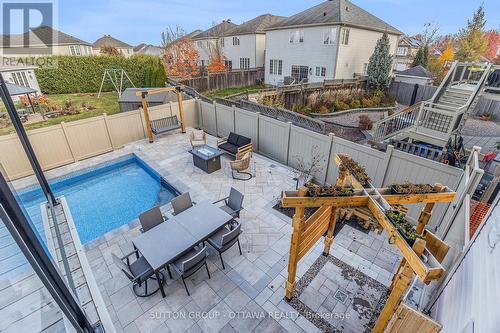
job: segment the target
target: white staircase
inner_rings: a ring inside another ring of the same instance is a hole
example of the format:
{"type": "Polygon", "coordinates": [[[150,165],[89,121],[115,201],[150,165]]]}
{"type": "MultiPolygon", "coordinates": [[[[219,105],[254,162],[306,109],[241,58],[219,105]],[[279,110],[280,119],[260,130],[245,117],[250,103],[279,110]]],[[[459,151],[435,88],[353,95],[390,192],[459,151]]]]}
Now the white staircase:
{"type": "Polygon", "coordinates": [[[374,141],[381,142],[391,138],[399,140],[420,141],[443,147],[452,135],[460,132],[469,114],[475,107],[479,98],[483,92],[485,83],[492,70],[492,64],[478,64],[454,62],[449,70],[447,75],[431,99],[413,105],[377,122],[374,127],[374,141]]]}

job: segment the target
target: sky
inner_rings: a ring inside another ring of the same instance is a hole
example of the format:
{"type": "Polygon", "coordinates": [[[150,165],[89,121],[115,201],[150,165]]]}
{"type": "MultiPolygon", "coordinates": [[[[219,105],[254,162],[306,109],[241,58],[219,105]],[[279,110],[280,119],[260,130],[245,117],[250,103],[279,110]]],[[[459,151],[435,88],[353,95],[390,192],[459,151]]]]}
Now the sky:
{"type": "MultiPolygon", "coordinates": [[[[214,22],[229,19],[238,24],[265,13],[286,16],[292,15],[322,2],[321,0],[207,0],[199,1],[177,0],[58,0],[58,25],[60,30],[91,43],[105,34],[109,34],[131,45],[142,43],[160,44],[160,34],[166,27],[179,25],[187,32],[197,29],[208,29],[214,22]]],[[[439,34],[455,33],[463,26],[480,4],[484,3],[486,13],[487,29],[500,29],[500,0],[352,0],[352,2],[409,35],[417,34],[423,31],[425,22],[435,22],[439,27],[439,34]]]]}

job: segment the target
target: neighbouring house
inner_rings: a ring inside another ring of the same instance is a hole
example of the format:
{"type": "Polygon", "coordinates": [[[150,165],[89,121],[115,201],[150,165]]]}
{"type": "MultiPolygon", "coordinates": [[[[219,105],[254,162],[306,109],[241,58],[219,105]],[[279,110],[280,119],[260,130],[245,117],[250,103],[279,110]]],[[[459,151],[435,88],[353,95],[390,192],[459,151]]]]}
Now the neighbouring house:
{"type": "MultiPolygon", "coordinates": [[[[6,67],[0,67],[0,72],[6,82],[14,85],[33,89],[38,94],[42,94],[35,74],[35,66],[8,66],[6,67]]],[[[12,96],[13,100],[16,101],[18,100],[18,96],[12,96]]]]}
{"type": "Polygon", "coordinates": [[[399,38],[402,32],[347,0],[333,0],[325,2],[282,20],[266,29],[266,71],[265,80],[267,84],[277,85],[282,83],[286,77],[291,77],[296,83],[305,80],[312,82],[320,82],[331,79],[350,79],[366,73],[369,59],[373,52],[377,41],[385,31],[389,35],[391,56],[395,54],[399,38]]]}
{"type": "Polygon", "coordinates": [[[432,85],[435,78],[432,73],[421,65],[417,65],[417,66],[407,69],[403,71],[399,71],[395,72],[394,82],[401,82],[413,84],[426,85],[432,85]]]}
{"type": "Polygon", "coordinates": [[[95,41],[92,45],[94,54],[98,55],[103,53],[101,51],[103,47],[114,47],[122,55],[126,57],[131,57],[134,53],[134,47],[109,35],[104,35],[104,36],[95,41]]]}
{"type": "Polygon", "coordinates": [[[162,57],[164,53],[162,48],[161,47],[149,44],[141,43],[133,48],[134,55],[135,54],[139,54],[150,55],[160,57],[162,57]]]}
{"type": "Polygon", "coordinates": [[[237,26],[228,19],[223,21],[207,30],[204,31],[192,37],[199,55],[199,65],[203,67],[209,64],[210,60],[210,56],[213,49],[218,46],[223,48],[224,39],[222,38],[225,33],[229,30],[237,26]]]}
{"type": "MultiPolygon", "coordinates": [[[[136,93],[140,91],[145,91],[149,89],[155,89],[153,88],[126,88],[122,93],[121,97],[119,97],[118,101],[120,112],[124,112],[136,110],[142,107],[142,101],[141,96],[137,96],[136,93]]],[[[149,107],[151,107],[166,104],[170,102],[177,102],[177,92],[162,92],[155,94],[149,94],[146,99],[149,107]]],[[[183,93],[183,100],[191,99],[190,95],[183,93]]]]}
{"type": "Polygon", "coordinates": [[[224,34],[223,41],[223,52],[225,59],[226,68],[231,69],[246,69],[258,67],[263,67],[265,63],[266,38],[264,29],[284,19],[285,17],[268,14],[264,14],[235,27],[229,30],[224,34]]]}
{"type": "Polygon", "coordinates": [[[395,56],[393,62],[393,69],[396,71],[403,71],[411,67],[416,54],[421,47],[423,46],[422,41],[410,36],[402,36],[399,40],[395,56]]]}
{"type": "Polygon", "coordinates": [[[0,35],[0,55],[4,57],[17,57],[36,56],[59,55],[71,55],[75,56],[88,55],[92,55],[92,45],[87,42],[57,30],[47,26],[40,26],[22,34],[0,35]],[[29,41],[29,46],[25,46],[25,41],[29,41]]]}

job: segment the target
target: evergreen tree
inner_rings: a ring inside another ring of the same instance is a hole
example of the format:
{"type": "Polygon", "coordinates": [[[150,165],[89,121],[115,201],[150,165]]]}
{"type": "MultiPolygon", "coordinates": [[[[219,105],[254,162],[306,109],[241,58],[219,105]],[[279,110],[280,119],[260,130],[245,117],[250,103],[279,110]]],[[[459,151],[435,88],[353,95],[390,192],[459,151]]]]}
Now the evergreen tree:
{"type": "Polygon", "coordinates": [[[483,31],[486,22],[485,19],[485,14],[483,6],[481,5],[474,14],[472,20],[468,20],[466,28],[460,30],[460,34],[459,47],[457,53],[457,59],[461,61],[478,61],[485,52],[488,46],[488,42],[483,31]]]}
{"type": "Polygon", "coordinates": [[[420,48],[415,56],[412,66],[413,67],[420,65],[424,67],[425,68],[427,68],[429,60],[429,50],[427,45],[424,45],[426,46],[420,48]]]}
{"type": "Polygon", "coordinates": [[[368,85],[370,89],[375,90],[379,90],[385,92],[389,88],[391,77],[390,79],[390,74],[392,66],[392,57],[389,53],[390,44],[388,36],[386,32],[385,32],[382,37],[378,40],[373,53],[370,57],[367,69],[368,81],[368,85]]]}

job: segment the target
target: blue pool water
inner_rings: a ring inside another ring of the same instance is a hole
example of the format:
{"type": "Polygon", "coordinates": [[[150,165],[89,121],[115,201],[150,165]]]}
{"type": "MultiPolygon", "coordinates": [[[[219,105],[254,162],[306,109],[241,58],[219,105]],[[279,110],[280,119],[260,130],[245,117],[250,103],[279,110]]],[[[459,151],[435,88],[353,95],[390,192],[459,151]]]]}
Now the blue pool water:
{"type": "MultiPolygon", "coordinates": [[[[50,182],[51,187],[57,197],[64,195],[70,209],[81,240],[83,245],[108,232],[137,218],[140,213],[151,208],[156,205],[164,205],[177,195],[175,189],[160,178],[159,174],[134,155],[81,172],[50,182]]],[[[22,190],[19,194],[19,199],[37,229],[41,232],[41,216],[39,205],[46,200],[40,188],[22,190]]]]}

